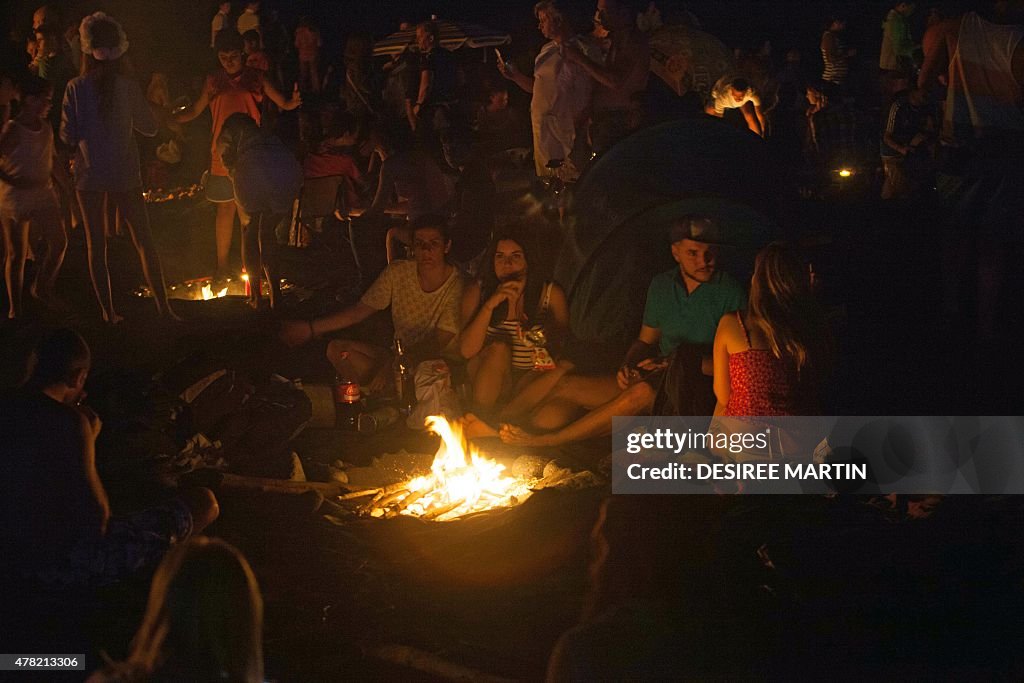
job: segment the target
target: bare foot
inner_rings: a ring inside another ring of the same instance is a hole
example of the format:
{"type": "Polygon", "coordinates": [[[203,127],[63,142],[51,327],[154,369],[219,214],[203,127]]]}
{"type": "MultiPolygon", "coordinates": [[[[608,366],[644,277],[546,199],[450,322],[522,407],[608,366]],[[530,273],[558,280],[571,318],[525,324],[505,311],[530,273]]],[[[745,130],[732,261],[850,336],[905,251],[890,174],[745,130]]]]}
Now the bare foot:
{"type": "Polygon", "coordinates": [[[103,321],[111,325],[115,325],[119,324],[124,321],[124,317],[120,315],[115,312],[111,311],[109,314],[105,312],[103,315],[103,321]]]}
{"type": "Polygon", "coordinates": [[[481,420],[472,413],[466,413],[463,418],[463,432],[466,437],[470,439],[488,437],[499,437],[499,432],[485,422],[481,420]]]}
{"type": "Polygon", "coordinates": [[[521,428],[510,424],[503,424],[499,432],[499,436],[504,443],[525,446],[547,446],[556,445],[552,435],[537,435],[529,434],[521,428]]]}

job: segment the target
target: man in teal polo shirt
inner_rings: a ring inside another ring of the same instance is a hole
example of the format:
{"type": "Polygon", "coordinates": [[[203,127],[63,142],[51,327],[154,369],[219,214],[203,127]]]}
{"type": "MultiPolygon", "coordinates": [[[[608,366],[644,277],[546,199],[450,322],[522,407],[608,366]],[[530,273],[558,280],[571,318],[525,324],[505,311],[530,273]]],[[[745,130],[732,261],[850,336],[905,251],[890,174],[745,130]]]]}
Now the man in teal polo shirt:
{"type": "Polygon", "coordinates": [[[499,434],[505,442],[536,446],[550,446],[611,434],[612,417],[644,414],[652,411],[661,386],[664,382],[668,399],[664,412],[671,414],[712,414],[714,399],[710,377],[712,373],[712,345],[719,320],[726,314],[745,307],[746,295],[742,287],[728,274],[717,270],[720,235],[717,223],[704,216],[686,216],[673,224],[669,234],[672,254],[679,267],[656,276],[649,287],[642,326],[616,375],[592,377],[577,375],[566,375],[530,416],[529,425],[534,434],[512,425],[503,425],[499,434]],[[581,410],[589,411],[576,420],[581,410]]]}

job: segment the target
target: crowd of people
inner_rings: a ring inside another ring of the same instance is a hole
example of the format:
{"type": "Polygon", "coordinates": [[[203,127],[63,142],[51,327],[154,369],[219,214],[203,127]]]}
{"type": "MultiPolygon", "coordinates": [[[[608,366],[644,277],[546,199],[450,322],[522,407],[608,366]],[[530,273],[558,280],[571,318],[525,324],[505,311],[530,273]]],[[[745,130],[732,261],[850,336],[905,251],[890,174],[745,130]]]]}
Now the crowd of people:
{"type": "MultiPolygon", "coordinates": [[[[261,278],[269,283],[271,309],[280,310],[279,231],[312,180],[338,177],[345,215],[329,216],[315,230],[346,219],[379,239],[371,250],[387,262],[355,303],[303,321],[281,312],[279,339],[291,348],[321,342],[332,372],[377,396],[395,391],[390,339],[349,338],[351,329],[384,310],[412,365],[444,358],[464,386],[466,434],[529,447],[555,447],[611,434],[613,416],[652,414],[739,418],[821,414],[835,349],[807,264],[792,245],[774,242],[759,250],[750,283],[740,283],[721,267],[728,219],[701,214],[678,215],[666,225],[665,247],[677,265],[649,281],[641,328],[618,366],[584,374],[567,351],[573,298],[552,275],[550,256],[526,214],[499,225],[494,212],[495,181],[512,147],[530,148],[535,179],[572,178],[637,129],[667,117],[653,91],[648,32],[658,23],[628,0],[597,0],[592,31],[582,33],[555,0],[542,0],[533,9],[544,42],[529,69],[498,52],[496,65],[470,66],[443,47],[437,21],[406,25],[411,45],[386,61],[372,60],[372,39],[355,33],[346,41],[341,62],[332,62],[316,19],[304,16],[289,36],[276,16],[247,1],[236,18],[232,2],[219,3],[210,25],[210,46],[218,63],[189,102],[174,107],[158,72],[145,90],[128,65],[129,37],[117,19],[96,11],[65,31],[51,6],[35,12],[25,68],[0,72],[0,201],[9,320],[31,315],[33,304],[60,309],[56,286],[73,224],[85,230],[89,278],[104,322],[119,325],[106,242],[121,224],[127,227],[159,315],[175,321],[143,194],[152,158],[141,156],[137,135],[202,148],[210,160],[202,187],[215,205],[216,280],[233,271],[231,249],[237,216],[253,307],[263,306],[261,278]],[[507,81],[529,96],[529,124],[513,108],[507,81]]],[[[861,113],[878,109],[882,200],[910,200],[936,187],[947,211],[949,240],[971,239],[979,255],[970,276],[962,248],[947,249],[946,302],[953,315],[964,305],[963,285],[974,278],[979,337],[997,336],[997,306],[1014,251],[1024,237],[1024,175],[1018,157],[1024,143],[1024,2],[1002,1],[993,10],[946,17],[930,12],[925,33],[915,35],[913,2],[896,2],[883,19],[878,67],[867,67],[845,37],[849,17],[829,16],[820,37],[821,73],[812,75],[795,48],[776,69],[768,46],[738,53],[734,70],[719,77],[689,115],[716,117],[760,137],[798,146],[808,167],[830,169],[849,147],[861,113]]],[[[113,514],[94,461],[102,420],[82,402],[92,359],[83,337],[63,328],[40,341],[26,382],[4,405],[4,552],[18,559],[20,578],[50,587],[103,585],[158,566],[147,611],[128,660],[97,672],[91,680],[177,680],[201,667],[210,679],[262,681],[260,593],[248,562],[230,545],[194,537],[218,517],[218,501],[208,488],[184,489],[168,500],[127,517],[113,514]]],[[[600,634],[579,630],[563,637],[550,667],[552,680],[589,679],[600,634]]],[[[596,583],[604,587],[621,568],[608,560],[596,583]]],[[[143,145],[162,164],[169,156],[143,145]]],[[[698,574],[705,559],[687,557],[698,574]]]]}

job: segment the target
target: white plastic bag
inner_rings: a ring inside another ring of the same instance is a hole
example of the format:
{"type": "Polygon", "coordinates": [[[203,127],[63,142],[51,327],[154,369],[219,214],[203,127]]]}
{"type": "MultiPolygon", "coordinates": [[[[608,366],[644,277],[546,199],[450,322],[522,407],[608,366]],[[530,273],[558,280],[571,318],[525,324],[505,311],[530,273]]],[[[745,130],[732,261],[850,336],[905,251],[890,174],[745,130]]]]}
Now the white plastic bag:
{"type": "Polygon", "coordinates": [[[441,415],[450,420],[456,419],[463,414],[457,394],[452,385],[451,372],[446,362],[441,359],[423,361],[417,365],[414,375],[415,390],[417,402],[407,419],[406,424],[410,429],[424,430],[426,417],[433,415],[441,415]]]}

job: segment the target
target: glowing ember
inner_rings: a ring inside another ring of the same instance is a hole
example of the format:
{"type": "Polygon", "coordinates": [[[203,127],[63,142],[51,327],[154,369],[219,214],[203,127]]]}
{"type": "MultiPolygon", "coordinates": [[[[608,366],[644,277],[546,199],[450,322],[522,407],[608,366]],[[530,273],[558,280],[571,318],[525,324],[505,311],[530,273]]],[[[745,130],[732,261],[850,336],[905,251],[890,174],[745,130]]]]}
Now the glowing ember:
{"type": "Polygon", "coordinates": [[[372,512],[373,516],[387,516],[386,504],[390,502],[398,513],[441,521],[451,520],[467,514],[502,507],[509,507],[524,502],[531,494],[531,480],[515,478],[504,474],[505,466],[484,456],[464,439],[460,422],[450,423],[442,416],[431,416],[426,419],[427,426],[441,437],[442,442],[431,466],[431,473],[410,480],[387,499],[380,500],[372,512]]]}

